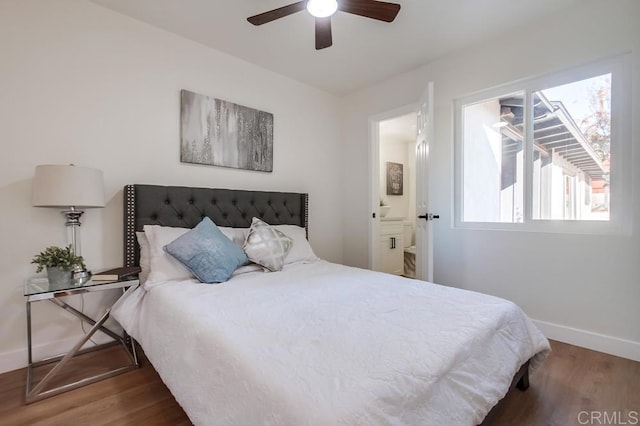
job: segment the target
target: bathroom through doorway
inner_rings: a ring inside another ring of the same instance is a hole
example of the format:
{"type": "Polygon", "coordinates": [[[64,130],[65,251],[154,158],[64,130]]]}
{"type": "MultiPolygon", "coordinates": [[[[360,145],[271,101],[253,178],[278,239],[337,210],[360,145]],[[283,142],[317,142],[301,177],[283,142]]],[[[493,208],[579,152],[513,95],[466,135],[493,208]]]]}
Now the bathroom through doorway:
{"type": "Polygon", "coordinates": [[[373,270],[433,281],[433,258],[432,221],[440,216],[429,211],[429,148],[433,138],[433,83],[429,83],[418,103],[374,116],[369,118],[370,136],[370,191],[371,219],[369,230],[369,265],[373,270]]]}

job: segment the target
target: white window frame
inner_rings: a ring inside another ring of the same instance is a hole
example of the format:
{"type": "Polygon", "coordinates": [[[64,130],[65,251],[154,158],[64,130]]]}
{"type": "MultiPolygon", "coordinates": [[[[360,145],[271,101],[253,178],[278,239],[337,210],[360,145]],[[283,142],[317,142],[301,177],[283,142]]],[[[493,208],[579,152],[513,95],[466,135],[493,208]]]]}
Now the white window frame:
{"type": "Polygon", "coordinates": [[[454,100],[454,198],[453,202],[454,214],[453,227],[465,229],[507,230],[542,232],[590,234],[630,234],[632,221],[632,178],[631,89],[631,59],[629,53],[596,62],[540,76],[524,79],[467,95],[454,100]],[[533,219],[533,141],[531,101],[531,94],[537,91],[570,83],[611,72],[611,134],[610,215],[608,221],[585,220],[551,220],[533,219]],[[488,101],[513,93],[525,91],[524,164],[524,223],[482,222],[463,222],[463,109],[465,105],[488,101]]]}

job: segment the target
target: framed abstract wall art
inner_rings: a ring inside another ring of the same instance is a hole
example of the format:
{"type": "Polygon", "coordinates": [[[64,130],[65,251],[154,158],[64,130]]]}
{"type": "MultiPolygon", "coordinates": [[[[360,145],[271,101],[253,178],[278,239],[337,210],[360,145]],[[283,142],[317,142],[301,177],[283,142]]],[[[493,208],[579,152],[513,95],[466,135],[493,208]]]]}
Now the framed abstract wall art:
{"type": "Polygon", "coordinates": [[[386,162],[386,173],[387,191],[387,195],[403,195],[403,164],[391,162],[386,162]]]}
{"type": "Polygon", "coordinates": [[[189,91],[181,90],[181,132],[180,161],[186,163],[201,164],[267,172],[273,172],[273,114],[189,91]]]}

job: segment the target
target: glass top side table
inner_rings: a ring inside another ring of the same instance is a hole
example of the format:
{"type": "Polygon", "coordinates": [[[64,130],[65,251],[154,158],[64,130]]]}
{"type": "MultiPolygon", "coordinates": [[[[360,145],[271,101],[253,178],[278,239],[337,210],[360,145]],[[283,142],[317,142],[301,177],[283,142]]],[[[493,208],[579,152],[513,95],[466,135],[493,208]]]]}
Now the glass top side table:
{"type": "Polygon", "coordinates": [[[71,281],[63,285],[51,285],[46,277],[35,277],[25,280],[24,287],[24,295],[26,299],[28,359],[25,399],[27,404],[73,389],[129,371],[139,366],[134,341],[125,332],[121,335],[102,325],[109,317],[112,304],[99,319],[95,320],[74,308],[61,299],[62,297],[107,290],[121,289],[123,294],[130,287],[138,286],[139,281],[134,279],[115,281],[91,281],[79,282],[71,281]],[[33,361],[32,344],[31,302],[47,300],[77,317],[92,326],[67,353],[35,362],[33,361]],[[108,371],[49,389],[44,390],[46,386],[73,357],[80,354],[109,346],[120,343],[128,355],[129,363],[125,366],[114,368],[108,371]],[[111,337],[114,341],[84,349],[82,347],[98,330],[111,337]],[[33,383],[34,368],[51,363],[56,363],[50,371],[37,383],[33,383]]]}

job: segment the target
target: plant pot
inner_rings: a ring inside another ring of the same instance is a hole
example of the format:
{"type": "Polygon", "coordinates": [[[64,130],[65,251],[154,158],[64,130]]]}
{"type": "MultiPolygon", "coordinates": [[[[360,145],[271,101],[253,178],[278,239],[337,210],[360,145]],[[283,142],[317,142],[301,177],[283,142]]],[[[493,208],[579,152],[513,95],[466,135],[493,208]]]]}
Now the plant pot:
{"type": "Polygon", "coordinates": [[[381,217],[385,217],[388,213],[391,208],[390,206],[386,205],[384,206],[380,206],[380,215],[381,217]]]}
{"type": "Polygon", "coordinates": [[[70,284],[72,275],[72,271],[62,269],[58,267],[47,267],[47,275],[50,286],[60,287],[62,288],[66,287],[70,284]]]}

